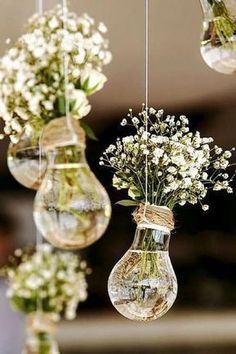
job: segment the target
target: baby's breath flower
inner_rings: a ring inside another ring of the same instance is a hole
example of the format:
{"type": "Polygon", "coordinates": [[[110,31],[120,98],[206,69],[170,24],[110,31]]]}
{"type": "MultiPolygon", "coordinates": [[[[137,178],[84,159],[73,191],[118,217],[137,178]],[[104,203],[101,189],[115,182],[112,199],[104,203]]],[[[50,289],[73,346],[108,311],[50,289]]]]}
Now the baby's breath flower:
{"type": "Polygon", "coordinates": [[[123,119],[120,124],[122,125],[120,126],[124,126],[127,125],[127,119],[123,119]]]}
{"type": "Polygon", "coordinates": [[[13,144],[17,144],[19,140],[19,136],[15,135],[10,135],[10,139],[13,144]]]}
{"type": "Polygon", "coordinates": [[[217,145],[215,148],[215,152],[218,156],[219,155],[222,153],[223,149],[218,147],[217,145]]]}
{"type": "Polygon", "coordinates": [[[21,249],[16,249],[14,253],[16,257],[21,257],[23,253],[21,249]]]}
{"type": "Polygon", "coordinates": [[[37,247],[37,251],[32,255],[25,253],[20,249],[15,251],[15,256],[20,257],[21,263],[17,266],[15,261],[11,267],[7,268],[5,272],[9,281],[9,287],[7,291],[7,295],[14,307],[23,313],[36,312],[39,300],[42,307],[42,311],[58,315],[66,315],[67,308],[73,301],[73,309],[71,306],[71,316],[75,317],[79,302],[87,300],[87,285],[85,275],[89,272],[86,262],[82,261],[74,254],[67,252],[54,251],[51,245],[47,244],[42,244],[37,247]],[[37,292],[37,298],[35,295],[37,292]]]}
{"type": "Polygon", "coordinates": [[[135,125],[139,124],[139,119],[137,117],[133,117],[132,119],[132,123],[135,125]]]}
{"type": "Polygon", "coordinates": [[[26,27],[26,31],[6,53],[0,60],[0,79],[1,83],[0,90],[0,115],[5,125],[4,134],[9,135],[12,142],[17,144],[18,138],[27,122],[36,128],[42,129],[42,123],[46,124],[49,120],[66,115],[63,101],[65,94],[63,63],[65,52],[70,58],[68,65],[68,87],[71,110],[74,118],[82,118],[88,114],[91,108],[86,97],[102,89],[107,79],[102,72],[104,66],[110,62],[112,57],[108,47],[108,42],[104,35],[106,28],[103,23],[96,25],[94,20],[86,14],[79,16],[72,12],[67,11],[67,27],[63,30],[63,15],[62,6],[58,5],[52,10],[46,12],[42,15],[35,15],[30,18],[26,27]],[[13,121],[14,116],[14,123],[9,125],[9,121],[13,121]],[[84,96],[78,93],[83,92],[84,96]]]}
{"type": "Polygon", "coordinates": [[[213,165],[214,169],[218,170],[216,169],[220,169],[220,163],[221,162],[217,161],[216,162],[215,161],[213,165]]]}
{"type": "Polygon", "coordinates": [[[102,33],[106,33],[107,32],[107,28],[103,22],[100,22],[98,28],[98,30],[102,33]]]}
{"type": "Polygon", "coordinates": [[[224,156],[226,159],[231,158],[232,154],[230,151],[225,151],[224,154],[224,156]]]}
{"type": "MultiPolygon", "coordinates": [[[[147,109],[143,104],[143,111],[138,114],[138,118],[134,117],[132,111],[122,121],[122,125],[133,125],[134,134],[119,139],[107,149],[100,163],[114,168],[113,186],[118,189],[127,189],[130,197],[138,202],[147,200],[151,204],[165,205],[172,208],[177,204],[184,205],[188,203],[195,204],[199,202],[202,206],[202,201],[207,195],[210,188],[215,191],[226,190],[229,194],[233,192],[230,184],[233,178],[227,173],[221,171],[228,168],[233,149],[225,151],[216,145],[212,147],[213,139],[209,137],[202,137],[198,131],[194,133],[189,132],[188,121],[187,117],[183,115],[178,119],[174,116],[168,115],[165,119],[163,110],[147,109]],[[148,185],[147,196],[145,195],[146,187],[146,171],[148,171],[148,185]],[[146,131],[146,124],[148,118],[148,131],[146,131]]],[[[208,210],[209,206],[203,203],[203,209],[208,210]]]]}

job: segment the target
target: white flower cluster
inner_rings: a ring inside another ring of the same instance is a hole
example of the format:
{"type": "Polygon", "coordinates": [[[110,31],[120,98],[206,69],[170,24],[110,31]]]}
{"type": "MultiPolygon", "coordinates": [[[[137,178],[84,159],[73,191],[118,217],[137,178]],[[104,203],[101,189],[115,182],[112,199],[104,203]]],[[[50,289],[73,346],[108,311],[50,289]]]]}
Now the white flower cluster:
{"type": "Polygon", "coordinates": [[[212,189],[216,191],[225,190],[229,193],[234,193],[230,185],[235,175],[229,176],[226,170],[230,165],[229,160],[234,150],[226,151],[216,145],[212,145],[214,139],[201,137],[199,132],[193,133],[189,131],[189,123],[186,116],[177,117],[168,115],[165,119],[163,110],[157,111],[151,108],[141,112],[138,117],[133,116],[131,109],[127,117],[120,122],[122,126],[131,125],[135,130],[135,134],[117,140],[115,145],[113,144],[108,147],[100,161],[100,165],[105,165],[114,169],[113,185],[118,189],[128,189],[129,196],[134,200],[145,201],[146,166],[148,174],[148,203],[158,205],[165,205],[172,209],[177,204],[183,205],[187,203],[195,204],[199,202],[204,210],[208,210],[209,206],[201,203],[207,194],[208,190],[212,189]]]}
{"type": "Polygon", "coordinates": [[[9,280],[9,287],[7,294],[14,308],[24,313],[29,313],[34,312],[40,308],[41,311],[54,314],[59,318],[60,315],[64,315],[66,319],[70,320],[76,318],[76,312],[79,302],[85,301],[87,297],[87,284],[85,276],[88,272],[87,263],[79,260],[78,256],[68,252],[54,252],[52,247],[48,244],[44,244],[39,246],[37,251],[32,255],[24,253],[20,249],[15,252],[16,257],[20,257],[21,263],[17,266],[7,268],[6,273],[9,280]]]}
{"type": "Polygon", "coordinates": [[[93,19],[86,14],[79,17],[74,13],[66,11],[65,17],[62,8],[59,4],[55,9],[45,12],[42,16],[34,15],[29,21],[26,31],[0,60],[0,116],[5,122],[4,133],[10,136],[11,140],[15,143],[18,136],[26,125],[31,125],[35,128],[40,127],[51,119],[65,115],[65,63],[68,64],[68,94],[70,101],[70,109],[74,117],[81,118],[87,115],[91,109],[87,97],[102,88],[107,79],[102,72],[103,66],[109,63],[112,58],[111,53],[108,49],[108,40],[104,38],[104,34],[107,30],[103,23],[96,25],[93,19]]]}

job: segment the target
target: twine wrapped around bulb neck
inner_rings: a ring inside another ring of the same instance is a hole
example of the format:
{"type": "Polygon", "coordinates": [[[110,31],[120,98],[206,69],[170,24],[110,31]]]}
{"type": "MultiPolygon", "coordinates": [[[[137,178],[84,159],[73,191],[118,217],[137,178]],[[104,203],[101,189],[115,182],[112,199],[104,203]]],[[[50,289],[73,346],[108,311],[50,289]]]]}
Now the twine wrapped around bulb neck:
{"type": "Polygon", "coordinates": [[[54,320],[53,319],[51,314],[49,314],[41,312],[35,312],[27,316],[27,328],[28,332],[35,333],[33,334],[44,333],[55,334],[56,332],[56,321],[54,320]]]}
{"type": "Polygon", "coordinates": [[[171,231],[175,228],[175,224],[173,212],[167,207],[152,205],[146,205],[142,203],[140,203],[140,204],[134,212],[133,215],[135,221],[138,226],[142,224],[158,225],[159,226],[164,227],[171,231]]]}
{"type": "Polygon", "coordinates": [[[85,149],[86,143],[86,139],[84,130],[81,127],[78,120],[72,118],[71,121],[73,129],[73,133],[69,128],[65,117],[60,118],[54,119],[47,124],[43,130],[41,141],[42,146],[45,151],[52,150],[58,147],[62,147],[72,145],[78,145],[85,149]]]}

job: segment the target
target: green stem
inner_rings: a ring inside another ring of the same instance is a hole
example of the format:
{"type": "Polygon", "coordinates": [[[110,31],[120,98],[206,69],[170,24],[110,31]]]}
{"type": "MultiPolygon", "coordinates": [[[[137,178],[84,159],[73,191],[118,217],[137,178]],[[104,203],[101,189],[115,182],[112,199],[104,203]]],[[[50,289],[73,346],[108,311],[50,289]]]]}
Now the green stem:
{"type": "MultiPolygon", "coordinates": [[[[141,255],[141,260],[139,277],[139,281],[142,282],[145,278],[150,279],[156,278],[159,276],[158,265],[159,258],[158,257],[158,252],[155,240],[153,240],[153,235],[149,233],[153,232],[149,229],[146,229],[145,232],[142,244],[141,255]]],[[[143,287],[139,285],[137,289],[137,300],[140,304],[143,300],[144,295],[144,291],[143,287]]]]}
{"type": "Polygon", "coordinates": [[[208,0],[208,2],[211,6],[213,12],[214,18],[214,24],[216,33],[221,43],[224,45],[232,41],[232,38],[236,30],[236,27],[234,19],[231,16],[224,2],[224,1],[208,0]]]}

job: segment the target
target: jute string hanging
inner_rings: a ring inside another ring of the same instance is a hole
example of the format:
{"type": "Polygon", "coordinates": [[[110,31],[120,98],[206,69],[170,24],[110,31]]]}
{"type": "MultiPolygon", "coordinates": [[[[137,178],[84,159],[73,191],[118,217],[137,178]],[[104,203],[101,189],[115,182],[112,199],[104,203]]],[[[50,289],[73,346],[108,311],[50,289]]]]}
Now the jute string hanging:
{"type": "MultiPolygon", "coordinates": [[[[149,0],[145,0],[145,100],[146,118],[145,122],[146,140],[146,145],[148,142],[148,116],[149,96],[149,0]]],[[[149,156],[145,155],[145,206],[143,212],[145,216],[146,209],[147,204],[148,206],[148,157],[149,156]]]]}
{"type": "MultiPolygon", "coordinates": [[[[73,118],[71,117],[70,108],[70,104],[68,87],[69,83],[69,57],[65,50],[62,49],[63,62],[64,80],[65,101],[65,109],[67,126],[71,134],[71,136],[72,142],[76,143],[77,139],[74,129],[72,121],[73,118]]],[[[68,11],[67,0],[60,0],[62,1],[63,21],[63,31],[64,29],[62,41],[66,41],[66,34],[68,26],[68,11]]]]}
{"type": "MultiPolygon", "coordinates": [[[[42,172],[42,161],[43,155],[41,139],[42,139],[42,131],[39,138],[39,147],[38,145],[39,153],[39,170],[38,168],[39,176],[39,180],[41,180],[42,172]]],[[[43,238],[39,230],[37,228],[36,230],[36,251],[38,251],[41,244],[43,244],[43,238]]],[[[43,15],[43,0],[36,0],[36,11],[40,17],[41,16],[43,15]]],[[[36,311],[37,313],[41,313],[42,311],[42,302],[39,296],[38,290],[36,293],[36,311]]],[[[36,322],[40,322],[38,318],[36,322]]]]}
{"type": "MultiPolygon", "coordinates": [[[[42,136],[42,132],[39,137],[39,143],[38,147],[39,151],[39,159],[38,172],[39,180],[41,180],[42,172],[42,162],[43,154],[41,140],[42,136]]],[[[40,17],[41,16],[43,15],[43,0],[36,0],[35,6],[36,10],[36,11],[40,17]]],[[[36,249],[43,243],[43,239],[41,234],[37,228],[36,233],[36,249]]]]}
{"type": "MultiPolygon", "coordinates": [[[[170,231],[174,229],[174,217],[172,212],[169,208],[152,205],[148,204],[148,184],[149,180],[148,159],[148,154],[145,157],[145,203],[141,203],[134,213],[133,215],[135,221],[138,225],[142,223],[149,224],[154,224],[168,228],[170,231]]],[[[149,63],[149,8],[149,0],[145,0],[145,109],[146,113],[145,120],[146,144],[148,144],[148,126],[149,104],[149,70],[150,72],[149,63]]]]}

